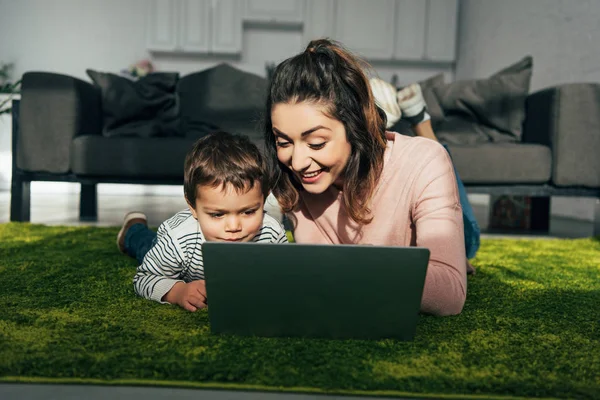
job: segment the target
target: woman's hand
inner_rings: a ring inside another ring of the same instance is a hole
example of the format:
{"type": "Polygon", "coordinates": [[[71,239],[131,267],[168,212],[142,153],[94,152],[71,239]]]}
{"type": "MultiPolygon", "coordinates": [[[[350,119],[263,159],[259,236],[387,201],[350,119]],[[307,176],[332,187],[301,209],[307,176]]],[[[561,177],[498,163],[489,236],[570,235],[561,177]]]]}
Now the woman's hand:
{"type": "Polygon", "coordinates": [[[191,312],[194,312],[207,306],[207,302],[205,280],[197,280],[187,283],[181,282],[177,282],[165,296],[163,299],[169,303],[176,304],[185,309],[191,312]]]}

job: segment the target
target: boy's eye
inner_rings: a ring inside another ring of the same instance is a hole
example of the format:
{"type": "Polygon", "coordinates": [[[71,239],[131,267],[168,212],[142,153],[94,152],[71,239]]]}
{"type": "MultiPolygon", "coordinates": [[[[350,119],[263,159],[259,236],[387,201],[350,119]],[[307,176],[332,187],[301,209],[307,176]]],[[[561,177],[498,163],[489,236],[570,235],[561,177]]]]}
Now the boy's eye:
{"type": "Polygon", "coordinates": [[[314,150],[318,150],[324,147],[326,143],[324,141],[323,143],[315,144],[309,144],[309,147],[314,150]]]}
{"type": "Polygon", "coordinates": [[[209,216],[212,218],[219,218],[223,216],[225,214],[221,213],[209,213],[209,216]]]}
{"type": "Polygon", "coordinates": [[[248,210],[243,213],[247,215],[252,215],[256,213],[257,211],[257,209],[252,209],[254,210],[248,210]]]}

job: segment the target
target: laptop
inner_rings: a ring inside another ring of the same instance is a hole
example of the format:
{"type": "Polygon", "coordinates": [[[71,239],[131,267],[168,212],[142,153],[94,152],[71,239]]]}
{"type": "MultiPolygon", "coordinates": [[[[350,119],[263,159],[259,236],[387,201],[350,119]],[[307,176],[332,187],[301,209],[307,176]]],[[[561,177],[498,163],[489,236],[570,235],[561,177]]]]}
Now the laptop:
{"type": "Polygon", "coordinates": [[[417,247],[390,247],[363,245],[332,245],[204,242],[203,255],[211,333],[267,337],[300,337],[346,339],[372,339],[391,338],[411,341],[415,335],[426,272],[430,254],[429,249],[417,247]]]}

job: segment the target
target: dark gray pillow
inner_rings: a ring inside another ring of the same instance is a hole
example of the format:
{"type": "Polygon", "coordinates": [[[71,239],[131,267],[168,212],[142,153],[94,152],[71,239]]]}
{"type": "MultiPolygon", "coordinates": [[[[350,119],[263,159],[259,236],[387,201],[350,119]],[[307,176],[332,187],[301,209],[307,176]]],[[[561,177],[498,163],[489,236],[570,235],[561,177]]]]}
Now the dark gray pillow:
{"type": "Polygon", "coordinates": [[[434,88],[446,85],[445,84],[444,75],[445,74],[441,73],[423,81],[419,82],[429,115],[431,116],[432,121],[435,125],[436,122],[444,119],[444,112],[440,104],[434,91],[434,88]]]}
{"type": "Polygon", "coordinates": [[[262,139],[262,132],[257,128],[257,124],[265,107],[268,82],[265,78],[238,69],[228,64],[223,63],[211,68],[182,77],[178,85],[181,113],[182,129],[186,136],[201,136],[212,129],[217,129],[246,134],[254,141],[262,139]]]}
{"type": "Polygon", "coordinates": [[[176,92],[178,73],[151,73],[135,81],[115,74],[99,72],[89,69],[85,71],[95,84],[101,90],[103,118],[103,135],[108,137],[119,136],[158,137],[163,136],[181,136],[179,125],[179,113],[176,92]]]}
{"type": "Polygon", "coordinates": [[[487,131],[490,141],[507,141],[501,135],[509,136],[512,141],[520,141],[522,133],[522,127],[525,117],[525,100],[529,92],[533,61],[531,56],[526,56],[522,60],[499,71],[486,79],[468,80],[458,81],[445,85],[433,87],[433,91],[446,116],[463,117],[470,121],[482,124],[493,129],[487,131]]]}

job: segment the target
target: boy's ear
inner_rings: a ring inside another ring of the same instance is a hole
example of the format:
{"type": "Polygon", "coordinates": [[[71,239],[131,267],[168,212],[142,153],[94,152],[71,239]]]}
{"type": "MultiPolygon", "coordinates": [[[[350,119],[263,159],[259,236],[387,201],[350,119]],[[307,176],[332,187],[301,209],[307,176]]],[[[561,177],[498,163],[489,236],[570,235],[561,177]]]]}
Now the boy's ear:
{"type": "Polygon", "coordinates": [[[185,199],[188,206],[193,216],[197,221],[198,218],[197,213],[194,206],[192,205],[186,197],[185,199]]]}

